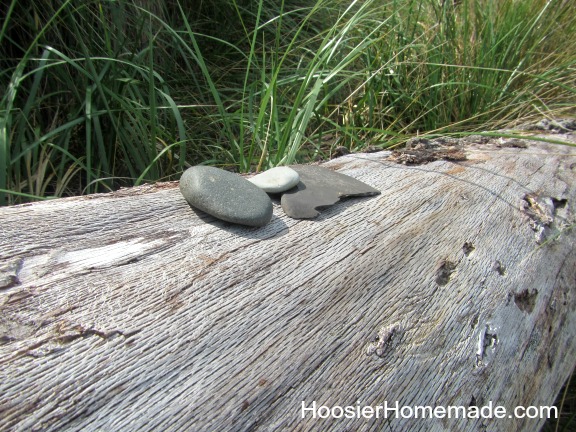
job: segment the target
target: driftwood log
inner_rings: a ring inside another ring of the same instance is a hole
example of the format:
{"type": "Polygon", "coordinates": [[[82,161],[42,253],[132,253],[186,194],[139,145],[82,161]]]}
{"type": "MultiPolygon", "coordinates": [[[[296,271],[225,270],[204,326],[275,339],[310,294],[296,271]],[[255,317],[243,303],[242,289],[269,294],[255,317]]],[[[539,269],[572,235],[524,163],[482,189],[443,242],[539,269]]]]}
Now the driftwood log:
{"type": "MultiPolygon", "coordinates": [[[[382,190],[379,196],[345,200],[328,209],[315,220],[288,219],[276,201],[273,220],[264,228],[248,228],[217,221],[185,204],[175,182],[0,209],[0,430],[167,431],[242,431],[246,430],[343,431],[536,431],[544,419],[509,417],[516,406],[550,406],[576,363],[576,250],[575,245],[576,149],[532,140],[493,139],[488,142],[438,148],[418,141],[405,153],[350,154],[323,164],[382,190]],[[441,418],[410,418],[412,407],[464,407],[468,412],[494,405],[507,409],[505,418],[441,418]],[[422,149],[427,163],[418,164],[422,149]]],[[[555,135],[551,138],[575,141],[574,134],[555,135]]]]}

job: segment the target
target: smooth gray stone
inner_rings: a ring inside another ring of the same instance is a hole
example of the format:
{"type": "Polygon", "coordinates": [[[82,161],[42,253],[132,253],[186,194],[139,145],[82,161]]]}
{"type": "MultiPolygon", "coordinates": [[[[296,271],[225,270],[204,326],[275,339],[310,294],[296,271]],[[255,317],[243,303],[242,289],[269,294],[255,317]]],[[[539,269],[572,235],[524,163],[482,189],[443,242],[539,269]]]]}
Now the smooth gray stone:
{"type": "Polygon", "coordinates": [[[194,166],[185,171],[180,180],[180,191],[190,205],[224,221],[251,226],[265,226],[272,218],[272,202],[265,192],[241,176],[218,168],[203,166],[194,166]]]}
{"type": "Polygon", "coordinates": [[[249,181],[268,193],[281,193],[294,187],[299,181],[299,177],[298,173],[289,167],[283,166],[275,167],[256,175],[248,180],[249,181]]]}
{"type": "Polygon", "coordinates": [[[338,202],[340,198],[356,196],[370,196],[380,194],[378,190],[352,177],[324,168],[317,166],[300,165],[291,167],[300,175],[300,181],[295,188],[284,193],[281,198],[281,204],[284,211],[288,216],[297,219],[309,219],[317,217],[320,209],[328,207],[338,202]]]}

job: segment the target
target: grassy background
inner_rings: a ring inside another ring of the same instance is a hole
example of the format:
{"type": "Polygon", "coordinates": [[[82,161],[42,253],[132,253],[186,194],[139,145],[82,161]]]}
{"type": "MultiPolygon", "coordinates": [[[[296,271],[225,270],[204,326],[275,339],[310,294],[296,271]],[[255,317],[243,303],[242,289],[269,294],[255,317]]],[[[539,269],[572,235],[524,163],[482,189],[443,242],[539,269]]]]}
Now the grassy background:
{"type": "Polygon", "coordinates": [[[540,432],[570,432],[576,430],[576,369],[570,377],[561,390],[554,404],[552,404],[558,407],[559,415],[559,419],[551,419],[547,420],[540,432]]]}
{"type": "Polygon", "coordinates": [[[400,144],[416,134],[452,133],[491,130],[535,117],[556,116],[573,110],[575,99],[576,29],[576,16],[568,0],[458,0],[363,0],[212,0],[196,1],[108,0],[23,2],[14,0],[1,4],[5,18],[0,31],[0,89],[0,205],[13,204],[35,199],[99,192],[149,181],[177,179],[185,167],[203,162],[242,172],[329,156],[335,145],[357,150],[369,145],[384,147],[400,144]]]}

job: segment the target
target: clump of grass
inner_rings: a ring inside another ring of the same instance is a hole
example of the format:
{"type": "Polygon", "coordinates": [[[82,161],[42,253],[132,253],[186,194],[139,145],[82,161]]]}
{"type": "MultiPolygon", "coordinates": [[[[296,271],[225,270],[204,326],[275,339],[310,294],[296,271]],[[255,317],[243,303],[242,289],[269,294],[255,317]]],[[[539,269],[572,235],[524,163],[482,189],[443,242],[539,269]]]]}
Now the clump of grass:
{"type": "Polygon", "coordinates": [[[355,151],[369,144],[383,147],[400,144],[414,135],[491,130],[544,115],[553,116],[573,112],[575,97],[576,40],[566,37],[576,31],[576,18],[566,0],[462,0],[457,2],[429,0],[352,1],[334,0],[211,0],[188,9],[177,0],[154,2],[146,0],[97,1],[30,4],[11,0],[0,33],[3,66],[0,81],[4,93],[0,102],[0,195],[3,205],[40,197],[96,192],[147,181],[175,178],[189,164],[208,163],[244,172],[329,156],[333,146],[343,145],[355,151]]]}
{"type": "Polygon", "coordinates": [[[349,105],[353,110],[348,115],[351,127],[361,130],[365,126],[405,134],[493,129],[507,125],[513,120],[572,110],[575,98],[575,80],[571,71],[574,66],[576,45],[570,41],[570,49],[559,48],[566,35],[574,28],[576,21],[566,2],[546,2],[537,0],[524,2],[507,1],[497,2],[476,0],[457,2],[397,1],[386,4],[384,15],[389,18],[381,36],[365,53],[361,67],[370,79],[349,105]]]}
{"type": "Polygon", "coordinates": [[[540,432],[564,432],[573,431],[576,427],[576,370],[575,370],[559,393],[557,399],[554,404],[558,408],[559,416],[557,419],[548,419],[545,423],[540,432]]]}
{"type": "MultiPolygon", "coordinates": [[[[544,115],[554,116],[573,110],[575,95],[574,75],[570,73],[574,65],[574,42],[567,47],[558,42],[575,27],[576,21],[566,2],[533,0],[518,7],[514,1],[493,2],[482,0],[438,3],[430,0],[344,2],[318,1],[298,11],[299,21],[289,23],[290,33],[283,30],[283,21],[293,12],[280,7],[278,16],[268,20],[263,19],[265,5],[261,2],[252,19],[253,27],[243,25],[245,54],[236,65],[217,77],[225,85],[209,84],[220,110],[209,116],[220,133],[214,162],[243,171],[327,156],[336,144],[357,150],[368,144],[388,146],[403,142],[415,134],[468,132],[495,129],[517,121],[544,115]],[[318,14],[334,17],[319,29],[310,23],[318,14]],[[223,88],[231,97],[220,101],[223,88]]],[[[207,68],[204,79],[216,84],[207,68]]]]}
{"type": "Polygon", "coordinates": [[[171,90],[156,65],[161,55],[163,41],[150,29],[151,14],[132,14],[135,6],[120,2],[78,2],[67,1],[56,7],[49,2],[31,3],[13,1],[10,5],[0,36],[0,41],[5,50],[3,70],[0,79],[5,91],[0,103],[0,163],[3,168],[0,178],[0,189],[11,189],[8,198],[2,193],[3,203],[15,201],[13,197],[46,196],[86,193],[118,187],[127,176],[130,185],[146,171],[150,179],[162,179],[174,164],[181,168],[185,157],[174,160],[173,148],[179,148],[183,157],[187,137],[180,110],[170,95],[171,90]],[[158,158],[159,154],[165,155],[161,162],[158,158]]]}

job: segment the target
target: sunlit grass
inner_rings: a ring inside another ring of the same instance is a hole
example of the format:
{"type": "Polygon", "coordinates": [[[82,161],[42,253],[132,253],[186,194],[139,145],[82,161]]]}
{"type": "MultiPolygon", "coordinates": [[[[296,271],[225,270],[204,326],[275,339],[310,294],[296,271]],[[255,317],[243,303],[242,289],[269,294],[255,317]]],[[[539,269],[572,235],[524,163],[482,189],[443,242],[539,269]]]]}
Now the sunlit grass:
{"type": "Polygon", "coordinates": [[[314,0],[207,1],[193,7],[177,1],[64,1],[56,10],[44,2],[31,3],[11,1],[0,32],[2,54],[0,116],[0,203],[19,203],[37,197],[62,196],[103,191],[147,181],[176,179],[188,165],[204,163],[241,171],[262,170],[278,165],[327,157],[336,145],[358,150],[369,144],[384,147],[401,144],[414,135],[465,133],[496,129],[531,119],[573,114],[575,102],[576,39],[569,37],[576,29],[576,19],[569,2],[562,0],[463,0],[459,2],[424,0],[314,0]]]}

